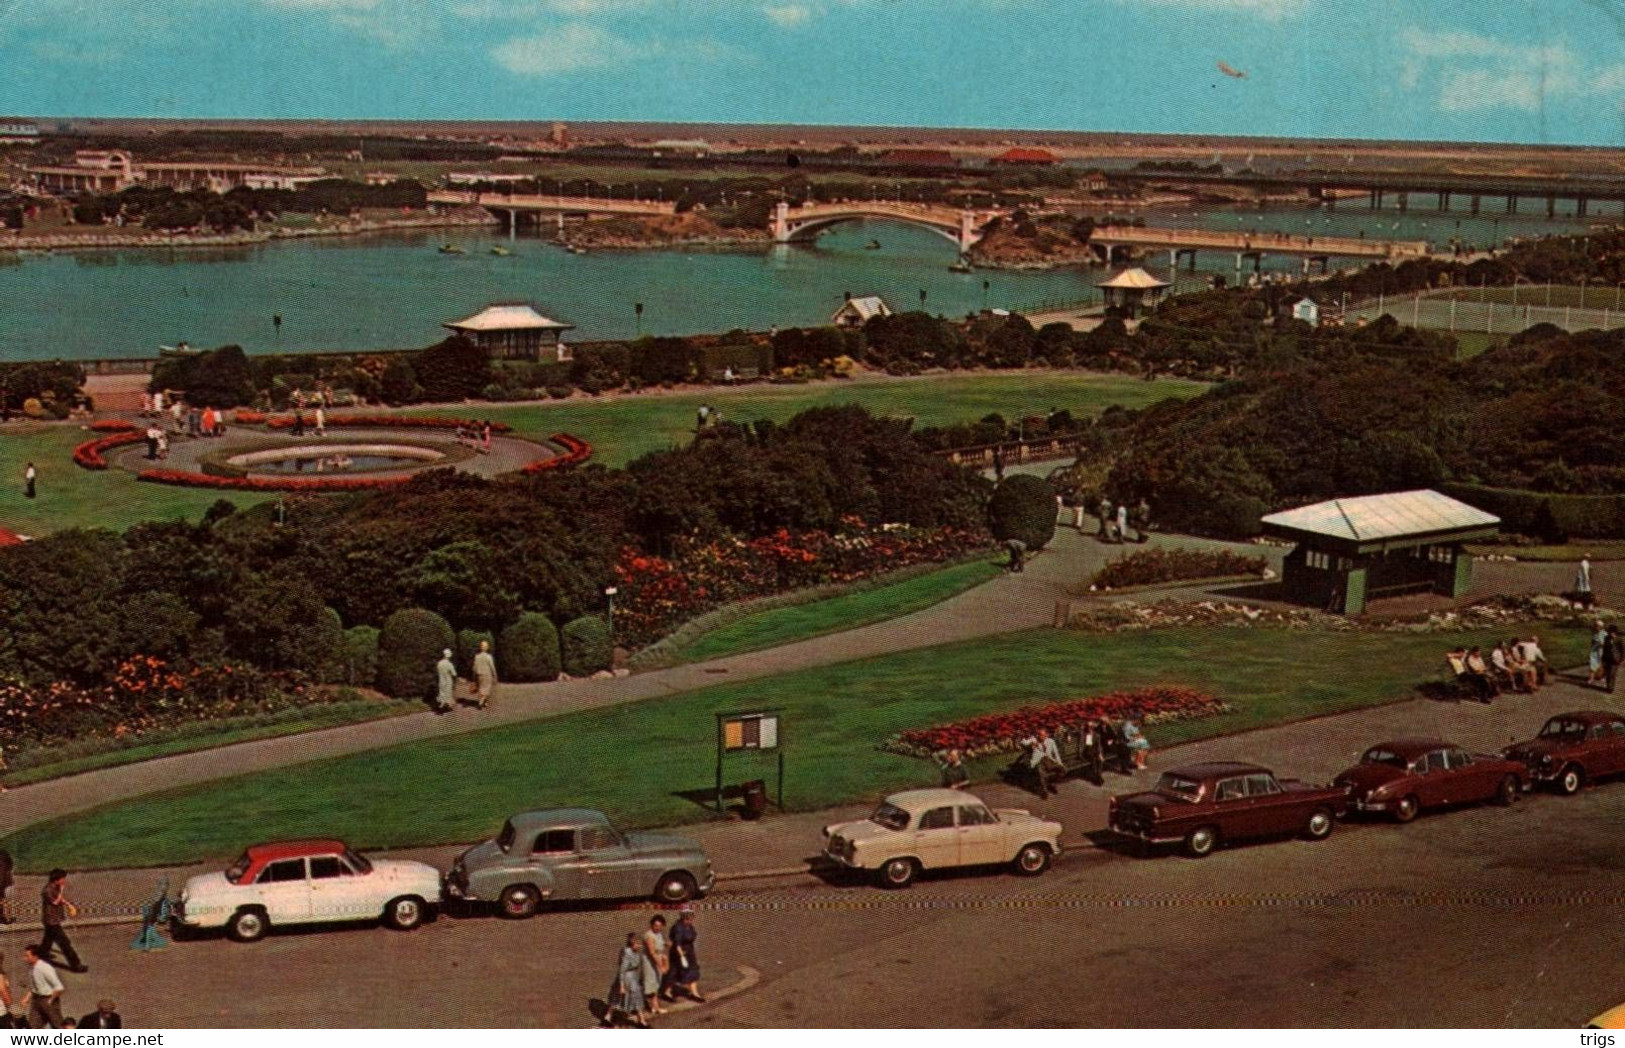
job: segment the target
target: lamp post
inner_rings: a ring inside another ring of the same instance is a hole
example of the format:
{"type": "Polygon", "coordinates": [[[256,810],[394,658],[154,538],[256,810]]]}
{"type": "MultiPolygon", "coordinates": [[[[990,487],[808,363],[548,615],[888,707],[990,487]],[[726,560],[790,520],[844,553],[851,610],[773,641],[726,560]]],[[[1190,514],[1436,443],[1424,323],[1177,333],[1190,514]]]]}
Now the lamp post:
{"type": "Polygon", "coordinates": [[[606,618],[611,642],[613,646],[613,636],[614,624],[613,620],[614,598],[618,592],[618,588],[613,585],[606,585],[603,590],[606,600],[606,618]]]}

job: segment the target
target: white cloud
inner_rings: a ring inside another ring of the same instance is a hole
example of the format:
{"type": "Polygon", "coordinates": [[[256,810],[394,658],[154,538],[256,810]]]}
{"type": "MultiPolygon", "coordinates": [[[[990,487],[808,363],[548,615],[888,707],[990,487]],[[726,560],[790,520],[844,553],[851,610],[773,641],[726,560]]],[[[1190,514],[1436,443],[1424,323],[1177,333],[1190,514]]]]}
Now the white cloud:
{"type": "Polygon", "coordinates": [[[1576,97],[1617,94],[1625,90],[1625,64],[1595,69],[1565,42],[1525,44],[1461,30],[1435,31],[1411,27],[1400,37],[1406,53],[1397,76],[1400,87],[1407,90],[1426,89],[1436,91],[1436,104],[1442,111],[1460,113],[1488,109],[1512,109],[1534,114],[1553,101],[1576,97]]]}
{"type": "Polygon", "coordinates": [[[494,47],[491,54],[502,67],[515,74],[538,77],[553,76],[621,65],[654,49],[640,47],[599,27],[585,24],[571,24],[512,39],[494,47]]]}
{"type": "Polygon", "coordinates": [[[794,3],[765,6],[761,11],[767,18],[783,28],[792,28],[806,23],[812,18],[814,13],[812,9],[806,5],[794,3]]]}

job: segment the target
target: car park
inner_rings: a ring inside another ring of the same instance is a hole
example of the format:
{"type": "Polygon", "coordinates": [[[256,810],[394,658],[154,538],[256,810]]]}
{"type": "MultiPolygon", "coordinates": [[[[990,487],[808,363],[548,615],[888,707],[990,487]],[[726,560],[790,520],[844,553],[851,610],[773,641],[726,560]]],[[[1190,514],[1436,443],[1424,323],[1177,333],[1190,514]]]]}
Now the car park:
{"type": "Polygon", "coordinates": [[[974,795],[959,790],[923,789],[891,794],[865,819],[824,827],[824,856],[842,869],[866,872],[887,888],[908,887],[921,871],[1006,864],[1022,875],[1035,876],[1044,872],[1061,852],[1062,825],[1019,809],[992,809],[974,795]]]}
{"type": "Polygon", "coordinates": [[[233,939],[246,943],[262,938],[275,926],[379,920],[398,930],[411,930],[432,916],[440,895],[440,872],[430,865],[406,860],[368,859],[336,840],[313,840],[262,844],[249,847],[228,870],[195,876],[187,881],[172,912],[176,927],[189,930],[222,929],[233,939]]]}
{"type": "Polygon", "coordinates": [[[1433,739],[1400,739],[1374,745],[1366,750],[1359,763],[1338,774],[1333,783],[1346,789],[1350,811],[1385,814],[1402,823],[1411,821],[1422,809],[1494,800],[1507,805],[1514,803],[1529,777],[1525,764],[1498,756],[1472,754],[1460,746],[1433,739]]]}
{"type": "Polygon", "coordinates": [[[518,919],[532,917],[543,902],[652,899],[665,904],[678,904],[711,891],[716,878],[703,847],[695,841],[675,835],[618,831],[601,811],[573,808],[519,813],[507,819],[497,836],[463,852],[455,861],[444,883],[447,901],[463,904],[494,903],[502,916],[518,919]]]}
{"type": "Polygon", "coordinates": [[[1315,841],[1329,836],[1346,806],[1346,794],[1341,786],[1319,786],[1292,779],[1279,779],[1268,768],[1241,762],[1205,762],[1165,771],[1153,790],[1110,798],[1107,824],[1115,833],[1153,845],[1181,844],[1191,857],[1206,857],[1223,843],[1248,839],[1300,835],[1315,841]]]}
{"type": "Polygon", "coordinates": [[[1503,756],[1526,766],[1535,783],[1549,786],[1566,795],[1577,793],[1587,782],[1625,772],[1625,717],[1608,711],[1579,711],[1551,716],[1535,738],[1510,745],[1503,752],[1503,756]]]}

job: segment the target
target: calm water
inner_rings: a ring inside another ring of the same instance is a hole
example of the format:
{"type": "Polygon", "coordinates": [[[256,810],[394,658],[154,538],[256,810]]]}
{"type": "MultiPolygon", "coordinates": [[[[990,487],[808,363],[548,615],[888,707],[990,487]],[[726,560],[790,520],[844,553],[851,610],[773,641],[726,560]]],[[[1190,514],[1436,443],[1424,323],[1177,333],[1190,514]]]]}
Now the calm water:
{"type": "Polygon", "coordinates": [[[326,472],[357,472],[397,468],[422,464],[422,459],[377,455],[358,455],[349,457],[347,465],[335,465],[331,458],[326,458],[322,471],[317,469],[318,464],[324,462],[321,457],[300,457],[260,463],[250,468],[251,473],[279,473],[284,474],[326,472]]]}
{"type": "MultiPolygon", "coordinates": [[[[578,256],[536,239],[507,240],[492,230],[279,242],[250,248],[65,252],[0,260],[0,359],[154,356],[157,346],[185,340],[201,348],[236,342],[252,352],[421,347],[445,335],[440,322],[459,319],[499,300],[528,300],[577,327],[575,340],[631,337],[639,328],[633,303],[643,303],[642,332],[671,334],[821,323],[841,305],[843,293],[884,295],[895,309],[918,308],[922,289],[928,310],[952,316],[985,307],[1029,308],[1044,302],[1094,300],[1101,270],[947,272],[956,250],[948,241],[928,231],[887,222],[839,226],[810,246],[728,250],[601,251],[578,256]],[[437,247],[457,243],[467,254],[442,255],[437,247]],[[500,242],[512,248],[507,258],[489,253],[500,242]]],[[[1142,211],[1149,225],[1271,230],[1447,241],[1452,235],[1473,243],[1582,227],[1572,220],[1548,223],[1541,217],[1372,212],[1350,200],[1337,209],[1142,211]]],[[[1222,273],[1234,268],[1232,255],[1200,255],[1199,270],[1222,273]]],[[[1266,268],[1292,270],[1295,259],[1267,260],[1266,268]]]]}

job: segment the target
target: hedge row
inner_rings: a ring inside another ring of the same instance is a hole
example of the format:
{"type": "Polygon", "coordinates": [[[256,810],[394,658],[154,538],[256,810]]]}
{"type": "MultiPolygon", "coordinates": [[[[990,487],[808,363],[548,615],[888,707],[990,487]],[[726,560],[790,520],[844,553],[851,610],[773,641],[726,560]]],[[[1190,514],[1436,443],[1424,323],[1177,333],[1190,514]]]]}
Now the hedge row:
{"type": "Polygon", "coordinates": [[[344,660],[353,684],[373,684],[394,698],[424,699],[436,691],[436,665],[446,648],[453,649],[460,672],[468,676],[481,640],[492,643],[501,680],[517,683],[555,680],[562,671],[574,676],[586,676],[611,667],[613,644],[605,621],[588,615],[568,622],[560,632],[544,614],[526,611],[497,635],[469,629],[456,634],[443,617],[418,607],[392,613],[381,631],[359,626],[344,634],[344,660]]]}
{"type": "Polygon", "coordinates": [[[1567,536],[1577,538],[1625,538],[1625,495],[1589,495],[1548,493],[1461,483],[1442,483],[1435,486],[1440,492],[1501,518],[1501,531],[1543,537],[1567,536]],[[1543,521],[1543,505],[1550,517],[1543,521]]]}

